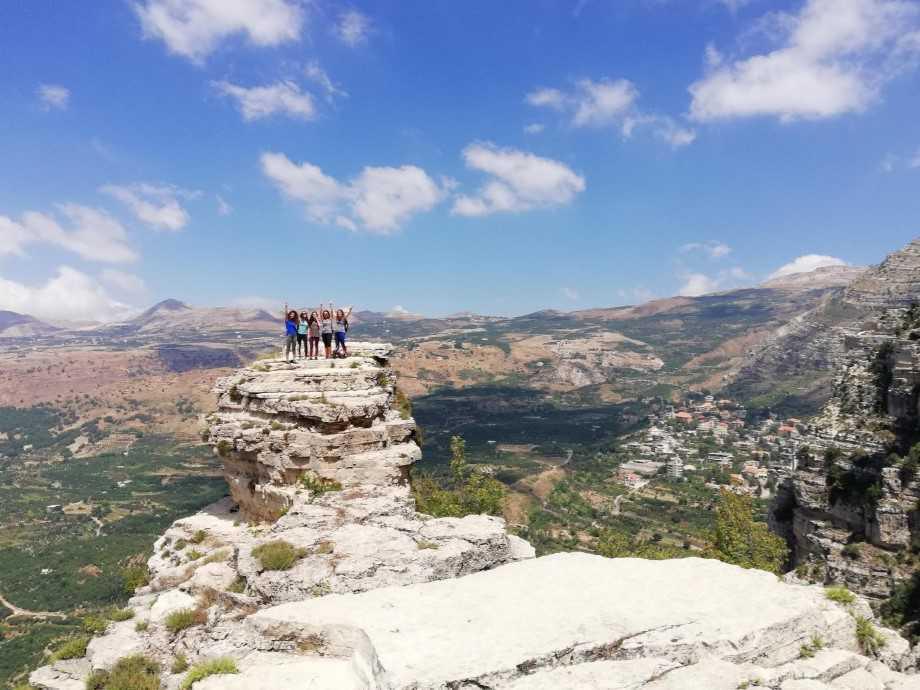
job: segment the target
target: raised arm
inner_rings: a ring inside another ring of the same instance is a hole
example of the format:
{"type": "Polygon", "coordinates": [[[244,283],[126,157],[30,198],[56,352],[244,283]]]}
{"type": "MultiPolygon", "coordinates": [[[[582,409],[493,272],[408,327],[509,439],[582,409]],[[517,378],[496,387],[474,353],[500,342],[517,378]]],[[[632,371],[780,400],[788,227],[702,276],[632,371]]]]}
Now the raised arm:
{"type": "Polygon", "coordinates": [[[349,306],[345,314],[345,318],[347,318],[351,315],[353,307],[351,306],[349,306]]]}

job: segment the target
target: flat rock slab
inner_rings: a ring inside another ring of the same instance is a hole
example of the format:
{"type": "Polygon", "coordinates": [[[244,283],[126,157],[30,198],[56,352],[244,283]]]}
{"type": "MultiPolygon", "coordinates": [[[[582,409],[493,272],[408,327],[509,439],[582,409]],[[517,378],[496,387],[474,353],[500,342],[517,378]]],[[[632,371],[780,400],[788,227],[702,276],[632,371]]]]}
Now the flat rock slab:
{"type": "Polygon", "coordinates": [[[322,635],[345,626],[365,631],[386,673],[386,680],[393,688],[438,688],[482,679],[499,686],[539,670],[597,660],[658,657],[689,666],[705,656],[740,664],[748,662],[772,667],[798,658],[800,645],[816,634],[844,645],[853,625],[846,611],[826,600],[821,588],[787,585],[768,573],[697,558],[663,561],[609,558],[570,552],[521,562],[464,577],[403,587],[389,587],[358,594],[333,596],[271,607],[253,615],[247,623],[260,632],[279,622],[298,625],[305,631],[322,635]]]}

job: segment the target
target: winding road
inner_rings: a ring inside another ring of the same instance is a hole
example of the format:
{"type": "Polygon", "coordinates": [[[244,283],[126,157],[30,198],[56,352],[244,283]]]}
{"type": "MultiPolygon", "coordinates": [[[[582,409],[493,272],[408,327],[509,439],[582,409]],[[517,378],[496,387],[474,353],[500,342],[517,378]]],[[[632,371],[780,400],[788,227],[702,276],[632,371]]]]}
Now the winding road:
{"type": "Polygon", "coordinates": [[[12,612],[10,618],[18,616],[40,619],[56,618],[63,619],[68,615],[59,612],[33,611],[21,608],[16,606],[9,601],[0,593],[0,605],[8,609],[12,612]]]}

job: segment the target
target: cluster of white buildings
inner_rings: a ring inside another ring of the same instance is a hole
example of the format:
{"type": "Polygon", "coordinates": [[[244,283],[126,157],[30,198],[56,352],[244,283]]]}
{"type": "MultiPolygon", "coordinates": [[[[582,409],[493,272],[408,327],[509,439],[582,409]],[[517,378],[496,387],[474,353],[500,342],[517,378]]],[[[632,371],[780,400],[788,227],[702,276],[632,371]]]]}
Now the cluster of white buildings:
{"type": "Polygon", "coordinates": [[[634,486],[647,477],[661,473],[678,482],[688,473],[717,470],[723,477],[723,483],[711,482],[706,484],[715,490],[723,488],[765,497],[771,473],[794,470],[799,441],[804,428],[799,419],[778,420],[771,418],[752,424],[746,409],[734,401],[707,396],[675,406],[667,406],[660,412],[650,417],[651,426],[635,435],[620,447],[628,456],[628,461],[620,465],[618,479],[628,486],[634,486]]]}

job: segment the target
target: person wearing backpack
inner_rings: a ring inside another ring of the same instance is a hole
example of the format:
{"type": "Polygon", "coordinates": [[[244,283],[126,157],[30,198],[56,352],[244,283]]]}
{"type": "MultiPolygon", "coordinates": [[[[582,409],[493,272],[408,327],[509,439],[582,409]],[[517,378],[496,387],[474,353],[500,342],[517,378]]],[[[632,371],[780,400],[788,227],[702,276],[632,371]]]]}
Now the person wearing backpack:
{"type": "Polygon", "coordinates": [[[346,335],[349,327],[348,318],[353,310],[349,306],[347,313],[341,309],[336,310],[335,329],[335,354],[341,357],[348,357],[346,342],[346,335]]]}

